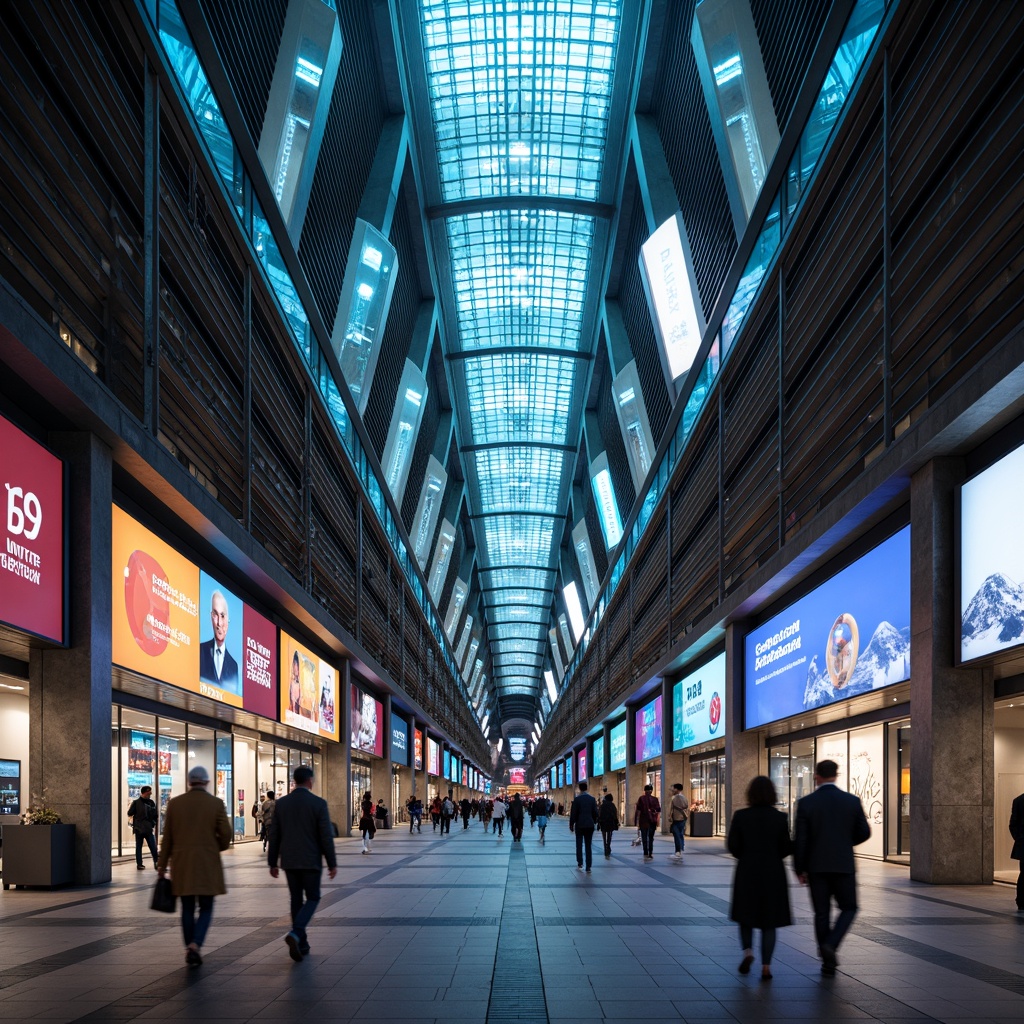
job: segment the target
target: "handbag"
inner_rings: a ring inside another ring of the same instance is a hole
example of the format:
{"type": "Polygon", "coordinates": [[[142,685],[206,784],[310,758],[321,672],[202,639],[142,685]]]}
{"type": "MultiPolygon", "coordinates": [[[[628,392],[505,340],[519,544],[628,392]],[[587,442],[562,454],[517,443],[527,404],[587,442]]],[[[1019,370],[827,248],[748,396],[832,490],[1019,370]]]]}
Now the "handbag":
{"type": "Polygon", "coordinates": [[[176,898],[173,893],[170,878],[158,878],[154,888],[151,903],[151,909],[163,913],[174,913],[176,905],[176,898]]]}

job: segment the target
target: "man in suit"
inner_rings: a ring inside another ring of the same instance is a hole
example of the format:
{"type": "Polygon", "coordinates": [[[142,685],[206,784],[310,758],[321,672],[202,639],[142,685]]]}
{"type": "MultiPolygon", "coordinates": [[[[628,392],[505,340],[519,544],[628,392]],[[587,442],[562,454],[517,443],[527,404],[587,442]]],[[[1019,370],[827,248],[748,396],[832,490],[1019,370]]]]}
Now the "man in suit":
{"type": "Polygon", "coordinates": [[[822,760],[815,767],[816,790],[797,803],[794,868],[802,884],[809,885],[814,912],[815,932],[822,960],[821,973],[826,976],[834,976],[837,965],[836,951],[857,912],[855,872],[853,848],[869,839],[870,829],[860,799],[839,789],[836,784],[838,766],[833,760],[822,760]],[[836,900],[840,912],[834,924],[830,925],[831,899],[836,900]]]}
{"type": "Polygon", "coordinates": [[[205,642],[200,645],[200,680],[222,688],[236,689],[238,684],[238,663],[228,651],[225,645],[229,624],[229,614],[227,602],[223,594],[218,590],[213,593],[211,601],[211,616],[214,638],[205,642]]]}
{"type": "Polygon", "coordinates": [[[590,874],[592,863],[592,841],[598,818],[598,809],[596,801],[588,792],[588,785],[585,781],[579,783],[579,793],[574,799],[570,809],[570,832],[574,832],[576,837],[576,853],[579,870],[583,870],[585,861],[585,871],[590,874]]]}
{"type": "Polygon", "coordinates": [[[1009,828],[1014,843],[1011,853],[1011,858],[1021,862],[1021,869],[1018,876],[1016,888],[1016,904],[1018,911],[1024,911],[1024,793],[1013,799],[1009,828]]]}
{"type": "Polygon", "coordinates": [[[292,929],[285,937],[291,958],[297,962],[310,952],[306,929],[321,898],[320,889],[323,859],[327,861],[329,878],[336,877],[337,866],[332,829],[326,801],[312,794],[313,770],[306,766],[299,766],[293,772],[295,787],[291,793],[277,800],[270,830],[268,861],[271,876],[277,878],[279,874],[278,861],[284,869],[289,888],[292,929]]]}
{"type": "Polygon", "coordinates": [[[232,830],[223,801],[205,791],[210,779],[205,767],[195,766],[188,773],[189,791],[170,800],[164,813],[164,827],[157,868],[161,879],[170,865],[172,892],[181,898],[183,935],[186,948],[186,962],[191,968],[202,965],[201,949],[212,917],[214,897],[226,892],[220,853],[231,845],[232,830]],[[198,900],[198,918],[195,910],[198,900]]]}

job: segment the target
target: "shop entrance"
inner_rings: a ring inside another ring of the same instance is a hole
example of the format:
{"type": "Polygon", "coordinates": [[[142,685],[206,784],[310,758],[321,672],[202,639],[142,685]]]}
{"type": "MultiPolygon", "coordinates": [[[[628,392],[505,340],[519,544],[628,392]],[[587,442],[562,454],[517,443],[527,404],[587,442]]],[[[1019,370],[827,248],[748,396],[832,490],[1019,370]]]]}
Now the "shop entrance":
{"type": "Polygon", "coordinates": [[[360,816],[361,802],[364,794],[371,791],[371,769],[369,763],[354,759],[351,764],[350,789],[350,803],[352,818],[352,827],[357,829],[360,816]]]}
{"type": "Polygon", "coordinates": [[[727,823],[725,819],[726,797],[725,755],[716,755],[702,760],[691,760],[690,766],[691,786],[690,798],[691,806],[698,810],[712,813],[712,829],[714,835],[726,835],[727,823]]]}

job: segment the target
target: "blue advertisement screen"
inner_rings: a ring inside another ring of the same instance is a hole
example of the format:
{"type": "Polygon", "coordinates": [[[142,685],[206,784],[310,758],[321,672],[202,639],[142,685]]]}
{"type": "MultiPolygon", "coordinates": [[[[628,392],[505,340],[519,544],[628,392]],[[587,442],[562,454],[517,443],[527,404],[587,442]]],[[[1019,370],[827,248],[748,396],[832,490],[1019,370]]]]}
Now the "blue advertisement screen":
{"type": "Polygon", "coordinates": [[[570,753],[565,760],[565,785],[572,785],[573,781],[573,757],[570,753]]]}
{"type": "Polygon", "coordinates": [[[636,740],[636,762],[640,763],[662,755],[662,699],[660,695],[636,712],[635,720],[636,740]]]}
{"type": "Polygon", "coordinates": [[[756,727],[906,680],[910,675],[910,532],[908,526],[746,636],[744,661],[745,729],[756,727]]]}
{"type": "Polygon", "coordinates": [[[450,773],[449,778],[456,783],[461,783],[461,759],[452,754],[450,765],[450,773]]]}
{"type": "Polygon", "coordinates": [[[444,749],[442,757],[443,766],[442,769],[442,774],[445,779],[451,779],[451,752],[444,749]]]}
{"type": "Polygon", "coordinates": [[[699,670],[685,677],[673,686],[673,750],[682,750],[724,736],[724,722],[726,703],[725,668],[725,656],[724,652],[699,670]]]}
{"type": "Polygon", "coordinates": [[[591,762],[592,766],[591,773],[593,777],[599,777],[605,773],[605,747],[603,735],[595,738],[592,745],[591,762]]]}
{"type": "Polygon", "coordinates": [[[560,763],[557,767],[557,784],[558,788],[563,787],[565,783],[564,778],[564,764],[560,763]]]}
{"type": "Polygon", "coordinates": [[[409,728],[404,719],[392,713],[391,718],[391,761],[408,767],[409,752],[408,747],[409,728]]]}
{"type": "Polygon", "coordinates": [[[552,789],[557,788],[558,783],[557,780],[557,770],[554,766],[550,770],[550,784],[552,789]]]}
{"type": "Polygon", "coordinates": [[[610,730],[610,769],[614,771],[625,768],[627,761],[627,739],[626,734],[627,724],[624,720],[610,730]]]}

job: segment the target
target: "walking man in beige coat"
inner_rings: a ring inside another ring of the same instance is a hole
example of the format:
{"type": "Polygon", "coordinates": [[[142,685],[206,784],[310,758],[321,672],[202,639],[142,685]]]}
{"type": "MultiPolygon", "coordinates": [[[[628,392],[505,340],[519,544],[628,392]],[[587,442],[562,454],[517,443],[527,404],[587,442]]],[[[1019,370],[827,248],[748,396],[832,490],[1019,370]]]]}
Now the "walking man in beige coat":
{"type": "Polygon", "coordinates": [[[189,792],[169,800],[164,815],[164,827],[158,863],[158,875],[163,878],[170,863],[173,894],[181,899],[183,936],[186,948],[186,964],[194,967],[202,964],[201,948],[212,917],[214,896],[226,893],[220,853],[229,847],[233,835],[223,802],[206,791],[210,778],[205,767],[195,766],[188,773],[189,792]],[[198,919],[195,913],[198,900],[198,919]]]}

